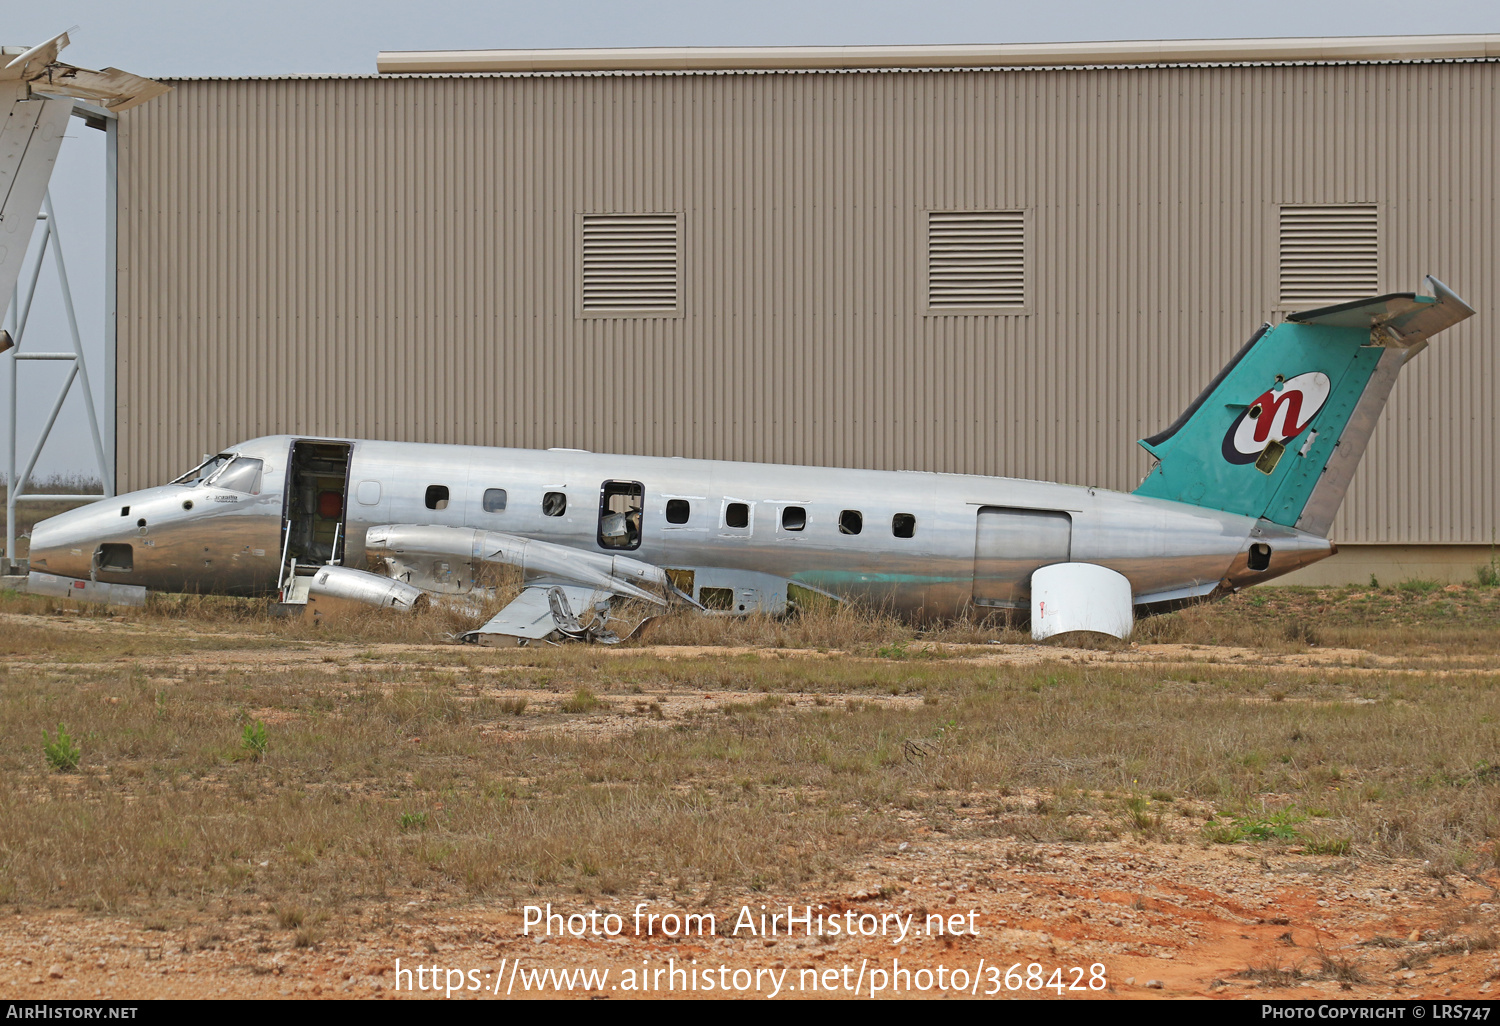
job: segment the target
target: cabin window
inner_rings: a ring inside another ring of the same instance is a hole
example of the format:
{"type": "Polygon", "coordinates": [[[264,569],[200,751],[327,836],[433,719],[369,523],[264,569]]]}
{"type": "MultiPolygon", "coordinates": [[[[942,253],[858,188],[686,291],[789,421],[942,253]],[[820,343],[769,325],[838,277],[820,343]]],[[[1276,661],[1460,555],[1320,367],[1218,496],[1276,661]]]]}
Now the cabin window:
{"type": "Polygon", "coordinates": [[[605,481],[601,487],[598,535],[598,543],[603,548],[619,550],[633,550],[641,545],[641,520],[644,502],[644,487],[639,481],[605,481]]]}
{"type": "Polygon", "coordinates": [[[781,523],[782,529],[786,531],[801,531],[805,529],[807,520],[805,508],[800,506],[787,506],[782,510],[781,523]]]}
{"type": "Polygon", "coordinates": [[[749,527],[749,507],[747,503],[739,502],[731,502],[726,505],[724,515],[725,526],[730,528],[743,529],[749,527]]]}
{"type": "Polygon", "coordinates": [[[683,499],[672,499],[667,502],[665,516],[668,524],[679,525],[686,524],[690,516],[690,503],[683,499]]]}
{"type": "Polygon", "coordinates": [[[505,489],[497,488],[488,488],[483,492],[482,503],[483,510],[488,513],[496,513],[505,511],[507,501],[507,493],[505,489]]]}
{"type": "Polygon", "coordinates": [[[564,492],[550,491],[544,494],[542,502],[542,508],[544,515],[551,517],[561,517],[566,513],[567,505],[567,498],[564,492]]]}
{"type": "Polygon", "coordinates": [[[425,499],[426,508],[433,510],[442,510],[447,508],[450,497],[450,492],[448,486],[436,485],[431,485],[426,488],[425,499]]]}
{"type": "Polygon", "coordinates": [[[898,513],[893,516],[892,523],[892,532],[894,537],[901,538],[913,538],[917,521],[914,515],[907,513],[898,513]]]}
{"type": "Polygon", "coordinates": [[[862,530],[862,512],[854,510],[844,510],[840,513],[839,522],[840,533],[847,535],[859,535],[862,530]]]}

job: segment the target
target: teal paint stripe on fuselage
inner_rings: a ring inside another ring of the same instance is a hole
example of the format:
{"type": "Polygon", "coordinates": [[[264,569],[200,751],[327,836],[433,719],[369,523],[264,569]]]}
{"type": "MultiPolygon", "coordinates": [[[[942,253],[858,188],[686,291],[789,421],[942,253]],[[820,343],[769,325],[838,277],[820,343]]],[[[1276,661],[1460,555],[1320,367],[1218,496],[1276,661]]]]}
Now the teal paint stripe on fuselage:
{"type": "Polygon", "coordinates": [[[788,579],[795,582],[830,591],[836,591],[854,586],[900,585],[905,586],[934,586],[954,584],[970,584],[972,576],[956,577],[949,575],[925,575],[898,573],[832,571],[828,570],[814,570],[792,573],[788,579]]]}

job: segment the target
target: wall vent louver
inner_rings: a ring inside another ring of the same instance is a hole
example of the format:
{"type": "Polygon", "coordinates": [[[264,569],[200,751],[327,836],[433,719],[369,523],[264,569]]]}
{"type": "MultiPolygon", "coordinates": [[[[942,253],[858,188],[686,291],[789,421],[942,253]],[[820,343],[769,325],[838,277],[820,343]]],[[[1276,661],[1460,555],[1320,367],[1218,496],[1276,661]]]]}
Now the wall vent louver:
{"type": "Polygon", "coordinates": [[[586,312],[676,312],[679,301],[679,246],[678,215],[674,213],[647,213],[639,214],[590,214],[582,216],[582,310],[586,312]]]}
{"type": "Polygon", "coordinates": [[[1379,293],[1378,209],[1374,204],[1357,205],[1304,205],[1280,207],[1279,229],[1279,298],[1282,305],[1315,305],[1369,297],[1379,293]]]}
{"type": "Polygon", "coordinates": [[[1025,307],[1025,211],[993,211],[930,212],[928,216],[928,306],[937,310],[970,308],[1019,309],[1025,307]]]}

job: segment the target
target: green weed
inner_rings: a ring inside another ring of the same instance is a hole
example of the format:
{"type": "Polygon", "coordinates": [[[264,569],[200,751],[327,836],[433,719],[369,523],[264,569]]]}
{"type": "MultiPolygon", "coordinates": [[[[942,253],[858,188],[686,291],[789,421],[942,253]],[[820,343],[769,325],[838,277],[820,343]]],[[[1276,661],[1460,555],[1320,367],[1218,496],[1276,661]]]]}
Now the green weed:
{"type": "Polygon", "coordinates": [[[1297,809],[1289,807],[1271,813],[1249,814],[1229,817],[1228,821],[1214,820],[1205,825],[1204,834],[1213,843],[1231,844],[1243,840],[1270,841],[1293,841],[1301,839],[1295,825],[1306,821],[1307,816],[1297,809]]]}
{"type": "Polygon", "coordinates": [[[268,748],[268,736],[265,724],[261,721],[256,721],[245,725],[242,732],[241,747],[253,761],[259,761],[265,756],[268,748]]]}
{"type": "Polygon", "coordinates": [[[68,732],[63,724],[59,723],[55,737],[51,737],[44,728],[43,733],[44,738],[43,753],[48,764],[57,772],[71,772],[77,770],[81,756],[81,749],[68,732]]]}

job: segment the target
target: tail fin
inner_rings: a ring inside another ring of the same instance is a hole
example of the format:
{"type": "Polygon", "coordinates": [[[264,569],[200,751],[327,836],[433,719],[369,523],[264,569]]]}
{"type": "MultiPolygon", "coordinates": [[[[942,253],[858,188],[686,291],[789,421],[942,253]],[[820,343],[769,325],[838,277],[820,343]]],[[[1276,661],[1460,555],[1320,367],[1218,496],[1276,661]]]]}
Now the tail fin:
{"type": "Polygon", "coordinates": [[[1401,367],[1425,347],[1430,336],[1474,314],[1472,309],[1434,277],[1426,278],[1433,295],[1400,293],[1292,314],[1283,324],[1262,327],[1170,428],[1139,442],[1158,461],[1136,493],[1265,519],[1326,537],[1401,367]]]}

